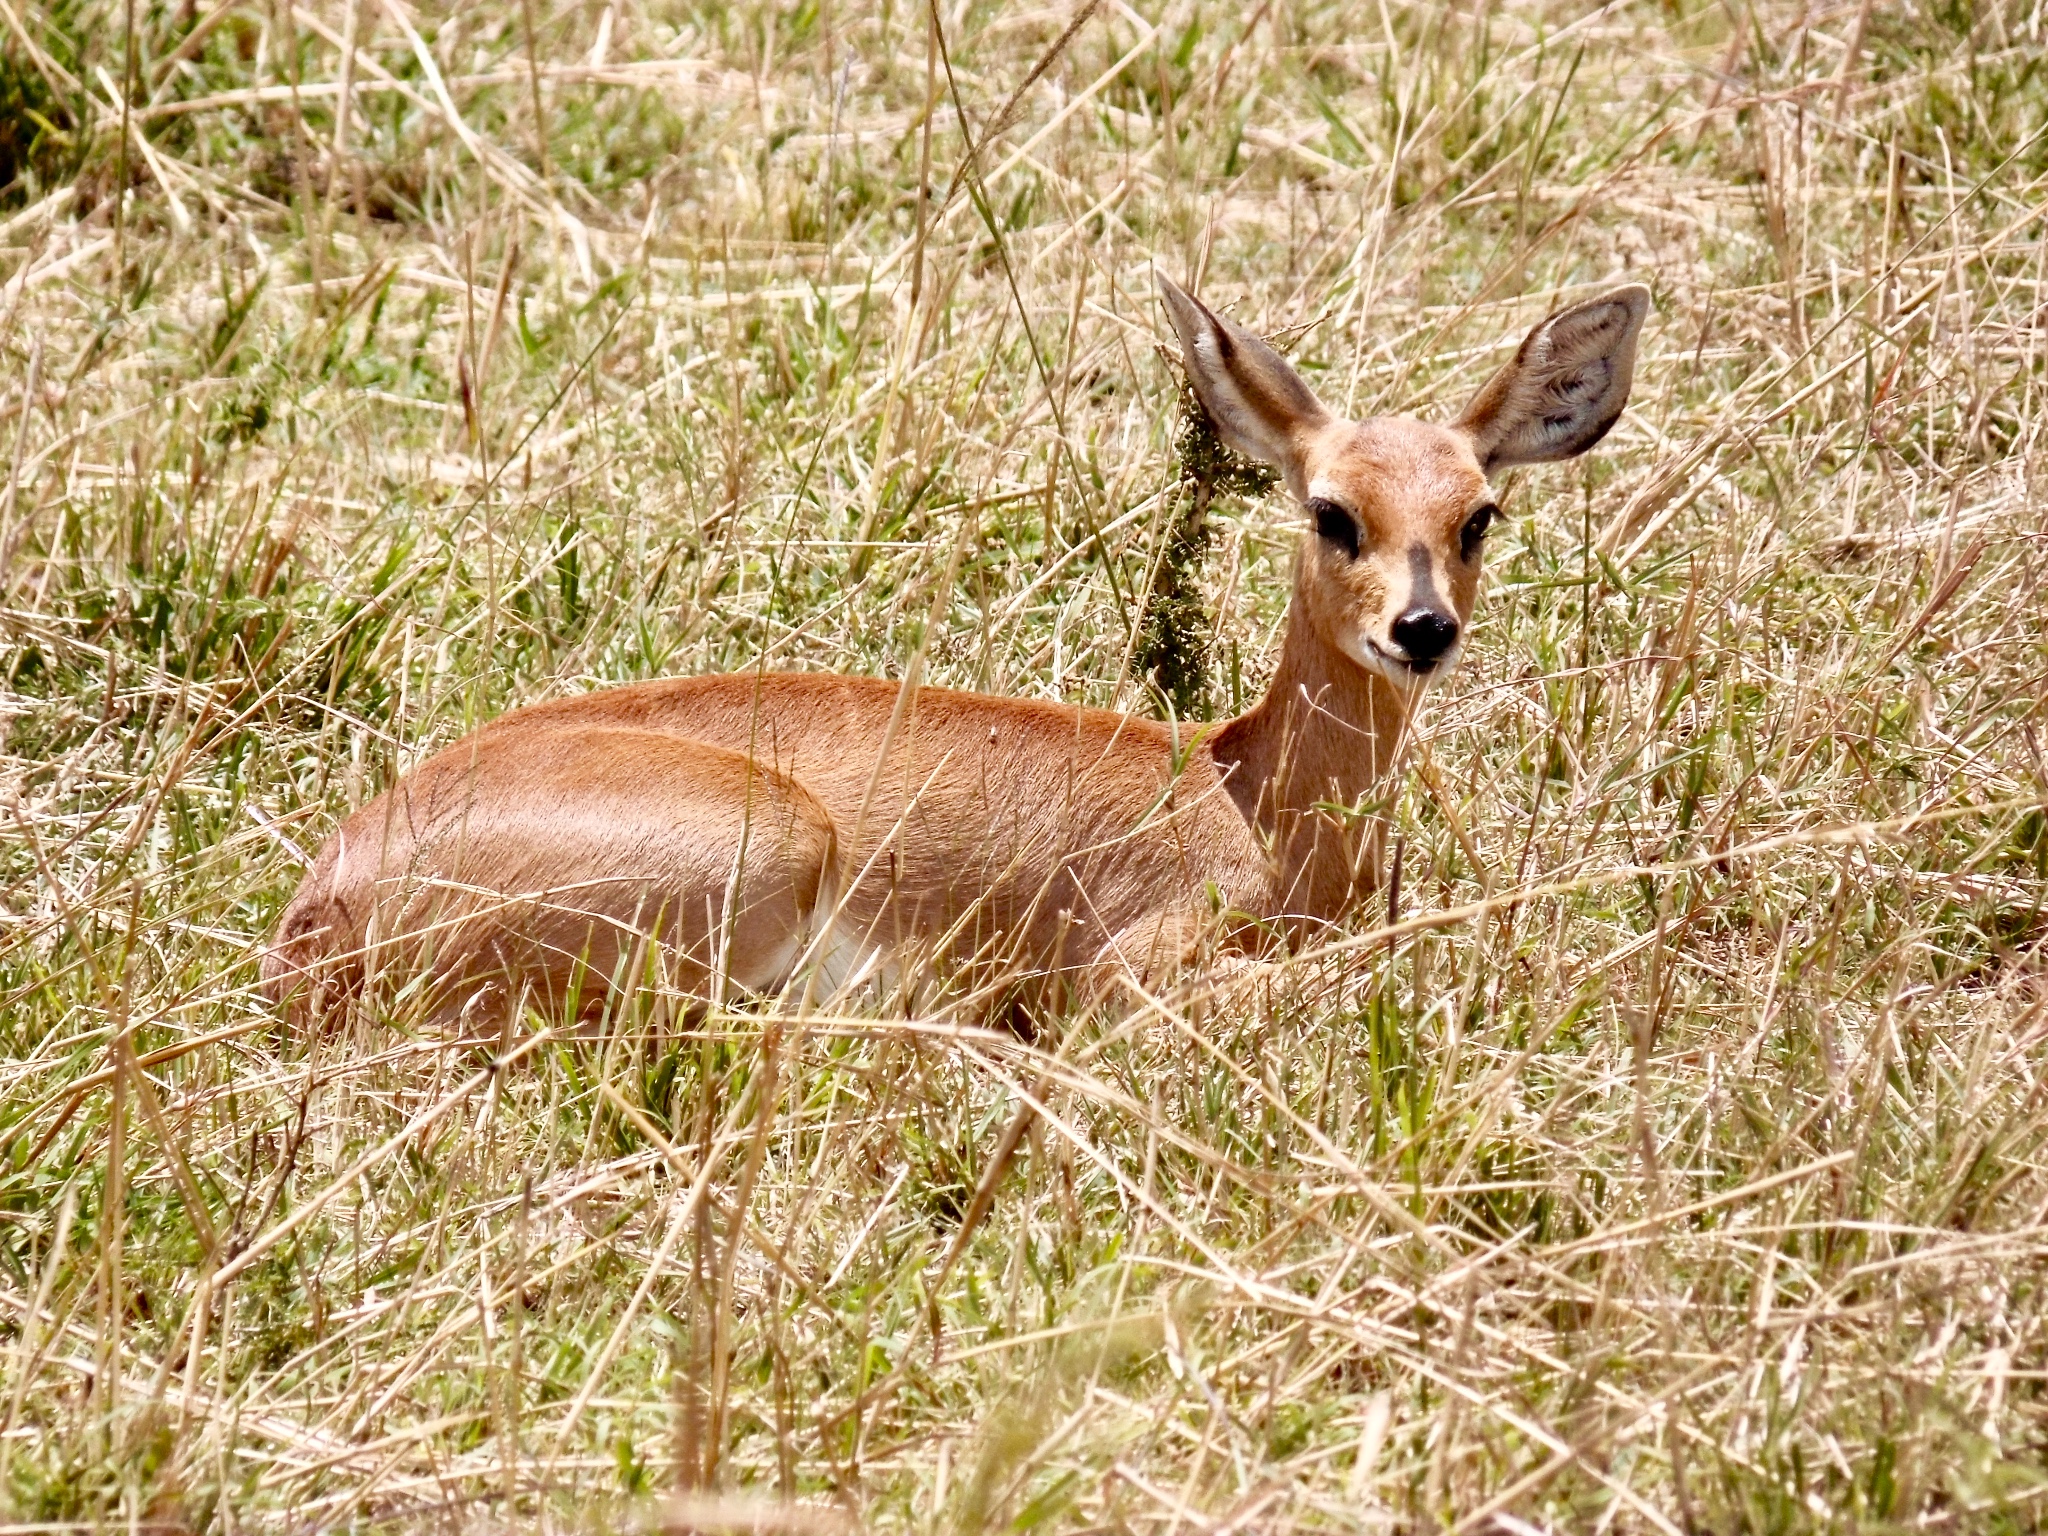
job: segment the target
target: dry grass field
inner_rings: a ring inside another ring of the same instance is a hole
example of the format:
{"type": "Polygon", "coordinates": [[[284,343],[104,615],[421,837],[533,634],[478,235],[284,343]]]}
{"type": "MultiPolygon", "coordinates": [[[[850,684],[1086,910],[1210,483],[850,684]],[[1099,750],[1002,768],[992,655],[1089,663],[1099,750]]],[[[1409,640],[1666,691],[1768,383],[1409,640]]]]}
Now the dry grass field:
{"type": "Polygon", "coordinates": [[[841,0],[0,0],[0,1506],[12,1530],[615,1529],[1133,1533],[2024,1530],[2048,1526],[2048,594],[2033,457],[2048,419],[2048,23],[2037,0],[1523,0],[846,4],[841,0]],[[687,1028],[657,989],[581,1038],[511,1019],[479,1039],[423,1029],[400,997],[316,1032],[290,1029],[257,990],[257,955],[311,848],[401,770],[502,709],[626,680],[767,663],[1215,718],[1257,694],[1271,665],[1300,520],[1282,493],[1218,491],[1207,545],[1186,541],[1180,379],[1151,287],[1155,263],[1279,343],[1340,409],[1450,414],[1546,309],[1628,275],[1656,292],[1631,410],[1597,454],[1509,479],[1467,663],[1432,695],[1382,813],[1402,840],[1401,895],[1300,954],[1022,1038],[870,990],[811,1009],[732,1005],[687,1028]],[[1005,1148],[1021,1096],[1042,1112],[1005,1148]]]}

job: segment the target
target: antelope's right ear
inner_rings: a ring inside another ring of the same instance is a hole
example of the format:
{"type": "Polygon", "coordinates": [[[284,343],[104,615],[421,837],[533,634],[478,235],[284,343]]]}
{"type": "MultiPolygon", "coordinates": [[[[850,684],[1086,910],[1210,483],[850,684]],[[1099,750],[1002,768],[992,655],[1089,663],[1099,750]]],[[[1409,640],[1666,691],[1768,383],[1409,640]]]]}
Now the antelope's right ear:
{"type": "Polygon", "coordinates": [[[1299,459],[1302,440],[1331,421],[1330,414],[1298,374],[1267,343],[1226,318],[1217,315],[1161,274],[1155,274],[1160,296],[1179,341],[1190,381],[1225,443],[1236,452],[1279,469],[1299,494],[1299,459]]]}

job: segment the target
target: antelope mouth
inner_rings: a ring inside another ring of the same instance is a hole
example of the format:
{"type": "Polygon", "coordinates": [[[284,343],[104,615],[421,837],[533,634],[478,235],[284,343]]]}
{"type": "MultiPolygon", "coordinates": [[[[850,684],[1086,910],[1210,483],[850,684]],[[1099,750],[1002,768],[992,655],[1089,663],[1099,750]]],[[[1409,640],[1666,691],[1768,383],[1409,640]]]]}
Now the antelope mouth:
{"type": "Polygon", "coordinates": [[[1367,654],[1356,658],[1398,685],[1412,685],[1426,682],[1440,672],[1448,671],[1456,659],[1459,650],[1455,645],[1441,657],[1423,660],[1413,659],[1398,654],[1375,640],[1361,629],[1356,636],[1367,654]]]}

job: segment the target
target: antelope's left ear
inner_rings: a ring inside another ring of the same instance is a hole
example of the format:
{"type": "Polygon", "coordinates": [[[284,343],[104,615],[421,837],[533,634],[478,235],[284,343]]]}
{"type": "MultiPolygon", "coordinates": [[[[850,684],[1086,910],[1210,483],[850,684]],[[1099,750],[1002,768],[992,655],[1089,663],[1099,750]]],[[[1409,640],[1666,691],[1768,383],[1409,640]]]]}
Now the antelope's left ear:
{"type": "Polygon", "coordinates": [[[1600,441],[1621,414],[1631,389],[1636,344],[1651,301],[1648,288],[1631,284],[1551,316],[1531,330],[1513,359],[1478,392],[1455,425],[1469,435],[1483,470],[1489,474],[1514,465],[1558,460],[1578,455],[1600,441]]]}

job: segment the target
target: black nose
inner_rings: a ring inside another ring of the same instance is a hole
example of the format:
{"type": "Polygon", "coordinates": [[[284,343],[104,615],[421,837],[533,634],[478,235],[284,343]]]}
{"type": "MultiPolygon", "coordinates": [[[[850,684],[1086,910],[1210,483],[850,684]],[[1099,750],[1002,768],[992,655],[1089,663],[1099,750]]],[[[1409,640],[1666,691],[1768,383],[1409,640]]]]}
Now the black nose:
{"type": "Polygon", "coordinates": [[[1458,639],[1459,624],[1448,615],[1432,610],[1417,608],[1402,615],[1390,625],[1391,638],[1404,650],[1412,663],[1424,670],[1439,660],[1458,639]]]}

